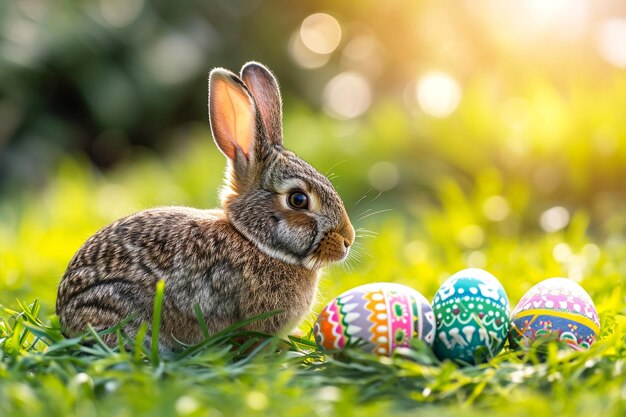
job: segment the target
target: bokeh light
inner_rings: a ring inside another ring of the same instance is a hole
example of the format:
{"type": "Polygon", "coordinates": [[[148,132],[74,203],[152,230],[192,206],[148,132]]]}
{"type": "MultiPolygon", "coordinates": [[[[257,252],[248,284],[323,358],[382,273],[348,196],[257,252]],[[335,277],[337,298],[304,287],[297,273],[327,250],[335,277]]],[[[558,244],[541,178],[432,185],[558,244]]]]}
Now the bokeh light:
{"type": "Polygon", "coordinates": [[[570,219],[570,215],[569,211],[565,208],[560,206],[556,206],[544,211],[541,215],[540,220],[540,224],[543,230],[547,232],[555,232],[564,229],[569,223],[570,219]]]}
{"type": "Polygon", "coordinates": [[[483,229],[479,225],[471,224],[473,225],[468,225],[460,229],[457,234],[457,239],[460,244],[465,247],[469,249],[476,249],[480,247],[484,242],[485,238],[485,234],[483,229]]]}
{"type": "Polygon", "coordinates": [[[553,253],[553,257],[557,262],[561,263],[565,263],[569,262],[573,255],[572,251],[569,245],[561,242],[555,245],[552,252],[553,253]]]}
{"type": "Polygon", "coordinates": [[[366,28],[358,27],[357,34],[350,38],[342,49],[342,55],[340,63],[341,67],[347,69],[354,69],[371,79],[375,79],[379,77],[384,70],[385,61],[382,55],[384,50],[376,36],[366,28]]]}
{"type": "Polygon", "coordinates": [[[419,240],[414,240],[409,242],[405,245],[403,249],[403,253],[407,261],[411,264],[417,264],[428,260],[429,253],[429,249],[428,245],[424,242],[419,240]]]}
{"type": "Polygon", "coordinates": [[[356,37],[355,37],[347,43],[342,52],[346,56],[355,61],[360,61],[372,58],[376,53],[378,48],[378,43],[374,37],[370,35],[361,35],[356,37]]]}
{"type": "Polygon", "coordinates": [[[593,145],[596,151],[601,155],[605,157],[609,157],[614,155],[617,151],[620,144],[618,139],[618,135],[612,130],[615,128],[608,126],[600,126],[595,130],[593,137],[593,145]]]}
{"type": "Polygon", "coordinates": [[[202,51],[191,38],[181,33],[169,33],[155,41],[145,52],[144,57],[146,64],[150,72],[157,81],[162,84],[176,84],[185,81],[197,73],[202,63],[202,51]]]}
{"type": "Polygon", "coordinates": [[[379,191],[389,191],[397,186],[400,177],[398,169],[395,164],[387,161],[382,161],[376,163],[369,168],[369,181],[373,188],[379,191]]]}
{"type": "Polygon", "coordinates": [[[367,79],[359,73],[352,71],[348,71],[339,74],[330,80],[326,86],[323,93],[323,102],[324,110],[332,116],[341,119],[352,119],[360,116],[364,114],[370,106],[372,98],[371,88],[367,79]]]}
{"type": "Polygon", "coordinates": [[[487,258],[485,254],[481,251],[472,251],[467,255],[466,262],[468,267],[473,268],[485,268],[487,265],[487,258]]]}
{"type": "Polygon", "coordinates": [[[483,212],[486,218],[493,221],[497,222],[501,221],[505,219],[509,216],[510,210],[510,206],[506,198],[502,196],[498,195],[494,195],[485,200],[483,207],[483,212]]]}
{"type": "Polygon", "coordinates": [[[100,0],[100,12],[105,21],[110,25],[116,27],[123,27],[133,22],[138,17],[142,10],[144,5],[143,0],[100,0]]]}
{"type": "Polygon", "coordinates": [[[19,17],[15,17],[14,19],[8,20],[5,28],[4,33],[0,33],[0,40],[3,34],[6,42],[0,42],[0,50],[3,58],[20,65],[29,66],[36,58],[40,51],[42,45],[41,40],[42,31],[40,26],[28,19],[19,17]]]}
{"type": "Polygon", "coordinates": [[[525,128],[531,121],[533,110],[532,106],[526,99],[519,97],[510,97],[503,103],[501,111],[502,119],[510,128],[519,130],[525,128]]]}
{"type": "Polygon", "coordinates": [[[331,55],[327,54],[319,54],[312,51],[305,46],[300,35],[299,31],[295,31],[290,38],[288,45],[288,51],[291,58],[300,66],[304,68],[310,69],[322,67],[329,62],[331,55]]]}
{"type": "Polygon", "coordinates": [[[341,40],[341,27],[338,21],[333,17],[324,13],[317,13],[309,16],[303,20],[300,29],[300,34],[303,44],[314,53],[321,54],[330,54],[337,48],[341,40]]]}
{"type": "Polygon", "coordinates": [[[423,112],[431,116],[441,118],[449,116],[457,107],[461,99],[461,88],[457,81],[449,75],[440,71],[434,71],[426,74],[419,79],[416,89],[417,100],[423,112]]]}

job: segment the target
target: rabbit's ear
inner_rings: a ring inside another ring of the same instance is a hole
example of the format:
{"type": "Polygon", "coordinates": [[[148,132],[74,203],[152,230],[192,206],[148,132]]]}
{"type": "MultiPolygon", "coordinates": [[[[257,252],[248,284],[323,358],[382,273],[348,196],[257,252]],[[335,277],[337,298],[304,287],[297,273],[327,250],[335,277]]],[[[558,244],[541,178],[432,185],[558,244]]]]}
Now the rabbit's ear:
{"type": "Polygon", "coordinates": [[[250,160],[250,154],[254,152],[254,145],[256,137],[256,110],[254,102],[243,83],[236,75],[229,71],[221,68],[217,68],[211,71],[209,78],[209,112],[211,131],[218,147],[232,162],[237,162],[237,156],[245,156],[246,160],[250,160]]]}
{"type": "Polygon", "coordinates": [[[267,140],[270,145],[275,145],[282,146],[283,135],[282,128],[282,104],[280,92],[278,84],[275,78],[269,70],[261,64],[256,62],[249,62],[242,67],[241,72],[241,78],[253,96],[259,111],[263,125],[267,134],[267,140]]]}

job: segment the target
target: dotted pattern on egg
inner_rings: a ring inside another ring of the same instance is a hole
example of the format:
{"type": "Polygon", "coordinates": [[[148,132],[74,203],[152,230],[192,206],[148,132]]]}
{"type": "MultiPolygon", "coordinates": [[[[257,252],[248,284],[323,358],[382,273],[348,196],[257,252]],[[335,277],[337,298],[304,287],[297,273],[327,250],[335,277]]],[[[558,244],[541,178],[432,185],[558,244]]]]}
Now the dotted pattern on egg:
{"type": "Polygon", "coordinates": [[[477,269],[468,269],[459,272],[446,280],[437,293],[433,301],[433,308],[437,323],[437,336],[434,345],[435,354],[442,359],[450,359],[473,363],[476,349],[483,347],[487,348],[490,356],[495,356],[503,346],[510,327],[508,299],[501,284],[492,275],[485,271],[477,269]]]}
{"type": "Polygon", "coordinates": [[[322,310],[314,327],[314,334],[318,345],[330,350],[342,349],[348,344],[360,341],[365,343],[364,348],[372,352],[383,355],[389,355],[398,347],[408,345],[411,338],[418,337],[425,341],[428,345],[432,345],[435,335],[435,319],[429,303],[419,292],[403,285],[390,283],[375,283],[357,287],[342,294],[332,301],[322,310]]]}
{"type": "Polygon", "coordinates": [[[531,288],[522,298],[512,314],[513,327],[511,333],[510,340],[512,345],[528,345],[538,338],[550,335],[555,335],[562,341],[566,342],[575,348],[588,349],[595,340],[600,332],[600,323],[596,308],[591,298],[581,286],[567,278],[552,278],[543,281],[531,288]]]}

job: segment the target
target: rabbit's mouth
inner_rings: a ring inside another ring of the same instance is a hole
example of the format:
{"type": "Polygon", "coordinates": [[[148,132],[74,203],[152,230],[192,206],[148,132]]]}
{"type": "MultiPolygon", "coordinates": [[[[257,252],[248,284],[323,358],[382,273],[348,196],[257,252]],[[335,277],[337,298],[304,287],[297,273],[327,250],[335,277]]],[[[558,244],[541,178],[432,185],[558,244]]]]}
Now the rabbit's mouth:
{"type": "Polygon", "coordinates": [[[319,243],[314,246],[307,257],[304,259],[303,266],[310,270],[314,270],[335,262],[341,262],[347,258],[350,250],[351,242],[349,242],[341,235],[335,232],[331,232],[324,235],[319,243]]]}

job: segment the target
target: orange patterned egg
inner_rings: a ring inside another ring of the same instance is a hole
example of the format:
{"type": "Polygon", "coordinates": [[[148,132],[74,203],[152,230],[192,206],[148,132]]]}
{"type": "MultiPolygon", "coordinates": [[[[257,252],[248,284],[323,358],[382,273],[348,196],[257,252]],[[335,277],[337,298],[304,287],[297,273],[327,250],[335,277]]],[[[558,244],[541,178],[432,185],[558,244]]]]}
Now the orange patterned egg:
{"type": "Polygon", "coordinates": [[[314,327],[314,335],[318,345],[328,350],[339,350],[350,344],[361,342],[366,350],[382,355],[390,355],[398,347],[407,347],[412,338],[420,338],[429,346],[433,344],[435,333],[435,318],[431,307],[426,298],[414,289],[400,284],[388,283],[374,283],[360,286],[345,292],[334,299],[320,313],[314,327]]]}

